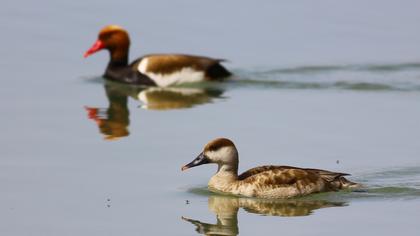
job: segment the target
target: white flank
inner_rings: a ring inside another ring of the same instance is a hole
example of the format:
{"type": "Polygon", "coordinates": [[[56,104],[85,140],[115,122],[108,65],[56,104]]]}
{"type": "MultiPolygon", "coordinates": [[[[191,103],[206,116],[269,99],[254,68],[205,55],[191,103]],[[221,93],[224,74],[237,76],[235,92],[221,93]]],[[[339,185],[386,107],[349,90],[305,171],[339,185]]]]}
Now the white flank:
{"type": "Polygon", "coordinates": [[[148,60],[147,58],[143,58],[140,62],[138,66],[138,71],[143,74],[145,74],[147,70],[148,60]]]}
{"type": "MultiPolygon", "coordinates": [[[[199,82],[205,80],[205,76],[203,71],[197,71],[191,68],[187,67],[186,67],[184,68],[183,68],[179,71],[169,74],[165,74],[146,72],[142,73],[146,75],[151,79],[160,87],[164,87],[185,83],[190,83],[199,82]]],[[[142,63],[140,63],[139,68],[140,71],[140,67],[142,63]]]]}

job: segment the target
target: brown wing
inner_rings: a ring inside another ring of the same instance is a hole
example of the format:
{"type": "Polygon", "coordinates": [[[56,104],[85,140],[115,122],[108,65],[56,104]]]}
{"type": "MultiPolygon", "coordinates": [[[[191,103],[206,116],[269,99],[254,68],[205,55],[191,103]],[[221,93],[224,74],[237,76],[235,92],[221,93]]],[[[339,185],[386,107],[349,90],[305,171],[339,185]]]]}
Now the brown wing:
{"type": "Polygon", "coordinates": [[[155,73],[168,74],[175,72],[183,68],[188,67],[201,71],[206,71],[212,66],[221,62],[222,60],[205,57],[189,55],[177,54],[150,54],[143,57],[148,59],[147,72],[155,73]]]}
{"type": "Polygon", "coordinates": [[[268,165],[266,166],[262,166],[253,168],[241,174],[238,178],[241,180],[245,179],[254,175],[260,174],[264,172],[270,171],[271,172],[276,172],[288,170],[299,170],[313,172],[319,171],[317,172],[320,172],[324,170],[312,169],[308,169],[290,166],[278,166],[268,165]]]}
{"type": "Polygon", "coordinates": [[[316,169],[308,169],[289,166],[261,166],[249,170],[241,174],[238,179],[246,182],[250,182],[259,183],[265,185],[290,185],[294,184],[298,182],[303,185],[308,185],[314,183],[318,183],[322,180],[328,183],[334,183],[341,180],[341,176],[349,175],[344,173],[338,173],[324,170],[316,169]]]}
{"type": "Polygon", "coordinates": [[[284,166],[273,166],[269,165],[271,166],[262,166],[253,168],[246,171],[240,175],[238,177],[239,180],[243,180],[250,177],[261,173],[267,171],[275,169],[280,169],[284,166]]]}
{"type": "Polygon", "coordinates": [[[309,171],[317,174],[323,179],[328,182],[332,182],[337,180],[341,177],[351,175],[346,173],[333,172],[325,170],[317,169],[306,169],[304,170],[309,171]]]}
{"type": "Polygon", "coordinates": [[[240,175],[238,176],[239,180],[242,180],[254,175],[267,171],[276,170],[295,169],[302,170],[315,173],[321,176],[324,176],[326,180],[327,179],[334,179],[343,176],[347,176],[351,174],[337,172],[333,172],[325,170],[319,169],[306,168],[302,168],[290,166],[278,166],[269,165],[265,166],[262,166],[253,168],[248,170],[240,175]]]}
{"type": "Polygon", "coordinates": [[[256,185],[265,186],[270,186],[274,185],[279,186],[293,185],[299,182],[299,183],[306,184],[315,183],[320,180],[320,176],[313,172],[304,170],[300,168],[285,166],[264,166],[260,167],[254,168],[240,175],[239,178],[243,183],[251,183],[256,185]]]}

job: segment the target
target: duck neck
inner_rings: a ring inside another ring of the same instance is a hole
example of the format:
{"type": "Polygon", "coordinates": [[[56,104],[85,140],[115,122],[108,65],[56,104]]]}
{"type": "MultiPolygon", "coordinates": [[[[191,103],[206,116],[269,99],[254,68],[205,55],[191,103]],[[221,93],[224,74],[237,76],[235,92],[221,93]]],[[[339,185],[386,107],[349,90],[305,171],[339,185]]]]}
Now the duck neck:
{"type": "Polygon", "coordinates": [[[232,164],[219,164],[218,167],[217,175],[230,175],[236,178],[238,177],[238,164],[230,165],[232,164]]]}
{"type": "Polygon", "coordinates": [[[238,176],[238,163],[239,165],[238,153],[236,152],[234,157],[230,163],[218,163],[218,170],[216,174],[216,176],[220,176],[225,178],[227,177],[231,177],[227,179],[230,179],[237,180],[238,176]]]}
{"type": "Polygon", "coordinates": [[[124,46],[118,47],[108,51],[110,51],[110,58],[111,58],[108,66],[111,67],[124,67],[128,65],[129,46],[128,45],[124,46]]]}
{"type": "Polygon", "coordinates": [[[211,178],[208,184],[208,186],[212,189],[223,192],[230,192],[232,188],[238,180],[238,173],[237,175],[238,168],[238,164],[219,164],[217,173],[211,178]]]}

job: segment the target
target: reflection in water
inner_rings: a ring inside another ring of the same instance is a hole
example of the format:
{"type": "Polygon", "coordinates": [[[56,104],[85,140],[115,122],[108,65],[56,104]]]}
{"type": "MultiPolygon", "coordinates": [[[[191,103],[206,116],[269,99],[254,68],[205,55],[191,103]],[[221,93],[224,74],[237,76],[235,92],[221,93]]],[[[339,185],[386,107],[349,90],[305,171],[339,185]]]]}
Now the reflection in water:
{"type": "Polygon", "coordinates": [[[203,104],[211,102],[214,97],[221,97],[222,91],[213,89],[209,89],[205,90],[198,88],[166,88],[152,87],[145,90],[141,91],[138,96],[139,100],[144,103],[143,108],[153,110],[162,110],[175,109],[190,108],[196,105],[203,104]]]}
{"type": "Polygon", "coordinates": [[[142,87],[118,83],[110,81],[106,81],[104,85],[105,92],[109,102],[109,108],[85,107],[88,113],[88,118],[95,122],[106,140],[114,140],[129,135],[128,125],[130,124],[128,102],[128,96],[143,103],[142,108],[153,110],[158,110],[181,109],[190,108],[197,105],[209,103],[215,98],[221,97],[223,90],[215,88],[204,88],[174,87],[170,88],[142,87]]]}
{"type": "Polygon", "coordinates": [[[102,108],[88,107],[84,107],[88,112],[88,118],[94,120],[98,126],[99,130],[104,136],[105,140],[112,140],[127,136],[129,135],[128,127],[130,122],[129,120],[128,97],[137,94],[138,88],[134,87],[126,86],[124,88],[115,83],[106,82],[104,85],[105,92],[108,99],[109,105],[107,109],[102,108]]]}
{"type": "Polygon", "coordinates": [[[184,217],[182,219],[191,223],[196,226],[196,231],[201,234],[208,235],[239,235],[238,218],[237,216],[239,208],[241,208],[250,213],[272,216],[280,216],[284,217],[299,216],[306,216],[311,214],[315,210],[322,208],[346,206],[346,204],[342,202],[331,202],[320,200],[311,200],[307,199],[293,200],[294,199],[284,200],[258,199],[250,198],[242,198],[228,196],[214,195],[209,196],[208,203],[209,210],[215,214],[217,219],[217,224],[212,224],[206,223],[184,217]]]}

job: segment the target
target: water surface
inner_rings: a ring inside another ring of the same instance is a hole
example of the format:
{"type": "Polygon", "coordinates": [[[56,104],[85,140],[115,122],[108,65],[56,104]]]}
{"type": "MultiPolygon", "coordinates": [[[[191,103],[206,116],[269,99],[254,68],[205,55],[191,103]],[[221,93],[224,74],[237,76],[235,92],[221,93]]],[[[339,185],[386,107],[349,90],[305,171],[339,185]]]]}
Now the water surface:
{"type": "Polygon", "coordinates": [[[118,4],[100,1],[71,2],[49,1],[7,1],[0,10],[0,26],[3,33],[0,66],[2,73],[1,99],[0,176],[0,233],[6,235],[194,235],[212,232],[228,235],[286,234],[291,235],[315,234],[342,235],[369,234],[373,235],[418,234],[418,219],[420,207],[420,81],[419,32],[415,30],[420,19],[418,2],[353,1],[347,4],[330,1],[293,3],[240,1],[198,3],[185,1],[127,1],[118,4]],[[209,140],[219,136],[231,137],[240,151],[240,171],[264,164],[291,165],[351,173],[350,179],[365,184],[362,191],[317,194],[306,198],[286,200],[262,200],[211,194],[205,187],[216,166],[201,166],[184,173],[179,168],[195,157],[209,140]],[[182,52],[226,58],[231,61],[225,65],[238,76],[235,80],[224,83],[203,84],[164,89],[136,87],[102,81],[101,75],[108,59],[106,53],[100,53],[86,60],[82,59],[83,52],[92,44],[99,28],[108,23],[117,23],[125,26],[132,35],[132,56],[153,52],[182,52]]]}

